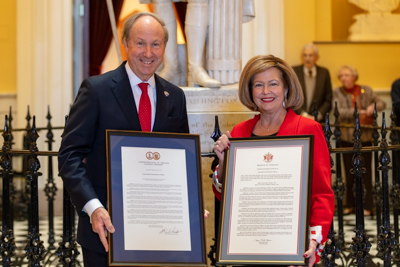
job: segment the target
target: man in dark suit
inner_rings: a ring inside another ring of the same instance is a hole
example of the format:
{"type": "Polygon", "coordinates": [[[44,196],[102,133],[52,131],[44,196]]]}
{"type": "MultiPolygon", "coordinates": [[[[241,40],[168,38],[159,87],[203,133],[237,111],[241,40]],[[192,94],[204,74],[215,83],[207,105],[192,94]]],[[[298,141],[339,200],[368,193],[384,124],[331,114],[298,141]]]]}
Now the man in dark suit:
{"type": "Polygon", "coordinates": [[[297,114],[314,119],[314,110],[317,109],[318,113],[317,121],[323,121],[327,113],[331,111],[332,99],[332,86],[329,71],[325,68],[316,65],[319,55],[317,47],[311,43],[305,45],[302,50],[302,59],[303,65],[295,66],[293,68],[298,77],[299,80],[302,87],[305,100],[302,107],[296,111],[297,114]]]}
{"type": "Polygon", "coordinates": [[[77,239],[82,247],[85,266],[108,266],[107,255],[108,247],[107,232],[115,232],[107,209],[106,160],[106,129],[189,133],[185,96],[181,89],[159,77],[154,73],[162,62],[168,38],[168,32],[162,19],[153,13],[137,13],[128,19],[124,25],[122,40],[129,59],[114,70],[99,76],[94,76],[84,80],[70,112],[68,122],[63,134],[61,146],[59,152],[59,172],[79,214],[79,221],[77,239]],[[142,122],[142,99],[145,95],[147,107],[148,123],[142,122]],[[145,83],[149,96],[142,87],[141,83],[145,83]]]}
{"type": "MultiPolygon", "coordinates": [[[[399,127],[400,125],[400,78],[399,78],[392,83],[391,92],[391,96],[393,104],[394,112],[396,116],[396,122],[395,120],[396,126],[397,127],[399,127]]],[[[397,131],[399,137],[400,139],[400,131],[397,131]]]]}

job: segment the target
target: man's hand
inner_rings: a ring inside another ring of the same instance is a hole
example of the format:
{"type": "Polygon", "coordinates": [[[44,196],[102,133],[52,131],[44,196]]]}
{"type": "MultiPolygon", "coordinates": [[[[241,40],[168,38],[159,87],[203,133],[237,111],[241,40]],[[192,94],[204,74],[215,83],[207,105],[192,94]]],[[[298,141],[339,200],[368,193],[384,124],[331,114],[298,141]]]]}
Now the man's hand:
{"type": "Polygon", "coordinates": [[[98,233],[100,239],[104,247],[106,252],[108,252],[109,246],[108,247],[107,236],[107,231],[111,233],[115,233],[115,229],[112,223],[108,212],[104,207],[103,209],[102,207],[97,209],[93,212],[91,216],[92,228],[95,233],[98,233]]]}

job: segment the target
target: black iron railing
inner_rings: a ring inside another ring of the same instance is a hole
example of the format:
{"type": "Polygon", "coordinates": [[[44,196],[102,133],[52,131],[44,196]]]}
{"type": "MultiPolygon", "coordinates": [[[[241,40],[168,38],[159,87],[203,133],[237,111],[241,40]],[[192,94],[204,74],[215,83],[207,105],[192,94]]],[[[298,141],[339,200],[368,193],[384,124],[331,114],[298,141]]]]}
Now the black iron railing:
{"type": "MultiPolygon", "coordinates": [[[[328,113],[323,124],[326,142],[331,155],[331,170],[335,178],[332,182],[332,187],[335,194],[336,205],[337,229],[332,225],[321,257],[320,266],[348,266],[355,265],[360,266],[373,265],[371,258],[377,257],[381,259],[385,266],[399,265],[399,235],[398,218],[400,206],[400,177],[397,168],[393,169],[389,178],[391,160],[389,152],[391,151],[393,162],[398,162],[400,148],[396,131],[400,130],[394,123],[395,117],[393,111],[390,117],[392,122],[388,130],[386,126],[385,116],[383,112],[381,127],[378,126],[376,110],[374,114],[374,121],[372,126],[360,126],[357,111],[355,125],[341,124],[339,120],[340,116],[336,107],[334,111],[335,122],[330,124],[328,113]],[[369,255],[371,246],[368,235],[365,230],[363,207],[364,194],[363,189],[363,153],[371,153],[375,155],[373,179],[374,184],[373,195],[376,206],[375,210],[376,216],[378,238],[377,243],[378,255],[369,255]],[[342,176],[341,153],[353,153],[353,172],[356,183],[356,225],[354,233],[344,233],[343,196],[346,189],[342,176]],[[351,127],[355,129],[355,139],[353,148],[340,148],[341,129],[345,127],[351,127]],[[373,129],[373,146],[362,147],[360,140],[362,127],[373,129]],[[344,238],[345,234],[354,235],[352,244],[346,244],[344,238]],[[390,142],[385,138],[390,130],[390,142]],[[395,219],[391,227],[390,215],[395,219]],[[335,142],[335,148],[332,148],[331,142],[335,142]]],[[[2,180],[2,226],[0,240],[0,250],[2,266],[20,266],[26,263],[31,266],[48,266],[56,264],[63,266],[80,266],[78,246],[75,240],[75,212],[67,192],[63,187],[63,230],[62,241],[56,244],[54,226],[54,202],[57,190],[53,175],[53,157],[57,156],[57,152],[53,151],[54,136],[52,132],[65,127],[52,127],[49,108],[47,116],[47,127],[36,128],[35,117],[31,118],[29,111],[26,117],[27,125],[25,129],[12,129],[11,108],[10,116],[6,116],[4,128],[2,135],[4,140],[1,152],[1,164],[0,176],[2,180]],[[23,254],[18,252],[14,234],[14,208],[26,207],[25,215],[28,222],[28,238],[23,254]],[[45,246],[45,242],[41,240],[38,205],[48,205],[48,239],[45,246]],[[45,187],[46,203],[39,203],[38,194],[38,179],[41,179],[40,160],[48,160],[48,167],[45,187]],[[13,132],[24,131],[23,150],[16,150],[12,148],[13,140],[13,132]],[[38,132],[46,132],[47,151],[39,151],[37,146],[38,132]],[[17,192],[14,185],[16,175],[22,177],[25,182],[25,187],[17,192]],[[13,170],[13,161],[23,158],[23,169],[20,173],[13,170]]],[[[202,157],[208,157],[215,158],[211,167],[212,171],[218,163],[216,156],[213,152],[202,153],[202,157]]],[[[215,242],[208,253],[211,265],[215,265],[215,242]]],[[[219,202],[215,201],[215,233],[217,237],[217,230],[219,210],[219,202]]],[[[214,133],[212,137],[215,142],[221,134],[216,117],[214,133]]]]}

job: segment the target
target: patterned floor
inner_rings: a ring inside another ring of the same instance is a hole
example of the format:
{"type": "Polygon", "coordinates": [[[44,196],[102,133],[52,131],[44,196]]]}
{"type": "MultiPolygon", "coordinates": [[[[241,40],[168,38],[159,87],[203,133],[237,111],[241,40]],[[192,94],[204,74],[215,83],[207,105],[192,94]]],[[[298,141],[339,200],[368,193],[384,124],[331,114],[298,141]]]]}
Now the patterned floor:
{"type": "MultiPolygon", "coordinates": [[[[348,266],[350,262],[345,263],[346,261],[345,256],[348,260],[352,257],[349,257],[350,252],[350,246],[352,242],[352,238],[355,237],[356,222],[355,213],[350,215],[344,215],[344,229],[345,237],[344,235],[345,242],[345,246],[346,250],[343,254],[341,259],[336,260],[336,264],[339,266],[348,266]]],[[[364,220],[366,233],[369,238],[368,240],[371,244],[371,248],[369,252],[370,256],[370,260],[376,264],[384,265],[382,264],[385,262],[377,257],[377,235],[376,216],[366,216],[364,220]]],[[[336,233],[338,230],[338,223],[336,219],[334,225],[336,233]]],[[[393,216],[391,216],[390,222],[393,226],[393,216]]]]}
{"type": "MultiPolygon", "coordinates": [[[[383,264],[383,261],[375,257],[377,253],[377,230],[375,218],[370,216],[365,218],[365,227],[371,246],[370,254],[373,262],[383,264]]],[[[17,247],[16,254],[22,258],[24,255],[24,248],[26,244],[27,236],[27,227],[26,222],[15,222],[15,238],[17,247]]],[[[344,218],[344,227],[346,247],[348,251],[353,238],[355,235],[353,231],[355,228],[355,215],[346,215],[344,218]]],[[[48,236],[47,232],[48,226],[48,222],[47,218],[40,218],[40,232],[42,233],[41,240],[44,241],[44,245],[47,250],[48,247],[48,236]]],[[[58,243],[61,241],[62,227],[62,217],[55,217],[54,226],[55,224],[55,241],[54,246],[58,247],[58,243]]],[[[60,266],[53,249],[50,254],[48,254],[43,262],[43,266],[60,266]]],[[[14,260],[14,266],[27,266],[26,258],[23,262],[17,262],[14,260]]],[[[338,266],[349,265],[343,262],[339,258],[336,262],[338,266]]],[[[337,220],[335,220],[335,230],[337,231],[338,227],[337,220]]],[[[350,252],[344,252],[342,256],[348,256],[350,252]]],[[[82,263],[82,253],[78,256],[82,263]]],[[[393,218],[391,218],[391,224],[393,224],[393,218]]]]}
{"type": "MultiPolygon", "coordinates": [[[[41,240],[44,246],[47,251],[46,255],[42,263],[44,267],[49,266],[63,266],[59,262],[58,258],[55,252],[58,247],[60,242],[62,241],[61,237],[63,229],[62,228],[62,217],[57,215],[54,219],[54,228],[55,236],[54,234],[55,243],[52,245],[56,248],[49,251],[49,244],[48,227],[49,223],[47,217],[40,218],[39,227],[39,231],[41,234],[41,240]]],[[[11,266],[28,266],[26,257],[24,249],[26,245],[27,240],[27,236],[28,230],[26,221],[16,221],[14,224],[14,234],[15,242],[17,247],[16,252],[16,258],[18,259],[13,258],[14,264],[11,266]]],[[[82,259],[82,254],[80,254],[78,258],[81,263],[80,265],[83,266],[82,259]]],[[[80,247],[79,248],[79,252],[81,253],[80,247]]]]}

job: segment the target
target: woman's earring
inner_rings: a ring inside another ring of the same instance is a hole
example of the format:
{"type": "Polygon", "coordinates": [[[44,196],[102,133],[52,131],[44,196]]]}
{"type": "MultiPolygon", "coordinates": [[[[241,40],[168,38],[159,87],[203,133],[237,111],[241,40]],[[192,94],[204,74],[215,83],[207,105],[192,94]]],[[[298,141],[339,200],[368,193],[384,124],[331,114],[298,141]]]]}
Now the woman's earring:
{"type": "Polygon", "coordinates": [[[282,105],[284,109],[286,105],[287,95],[287,90],[285,93],[285,97],[283,102],[282,105]]]}

